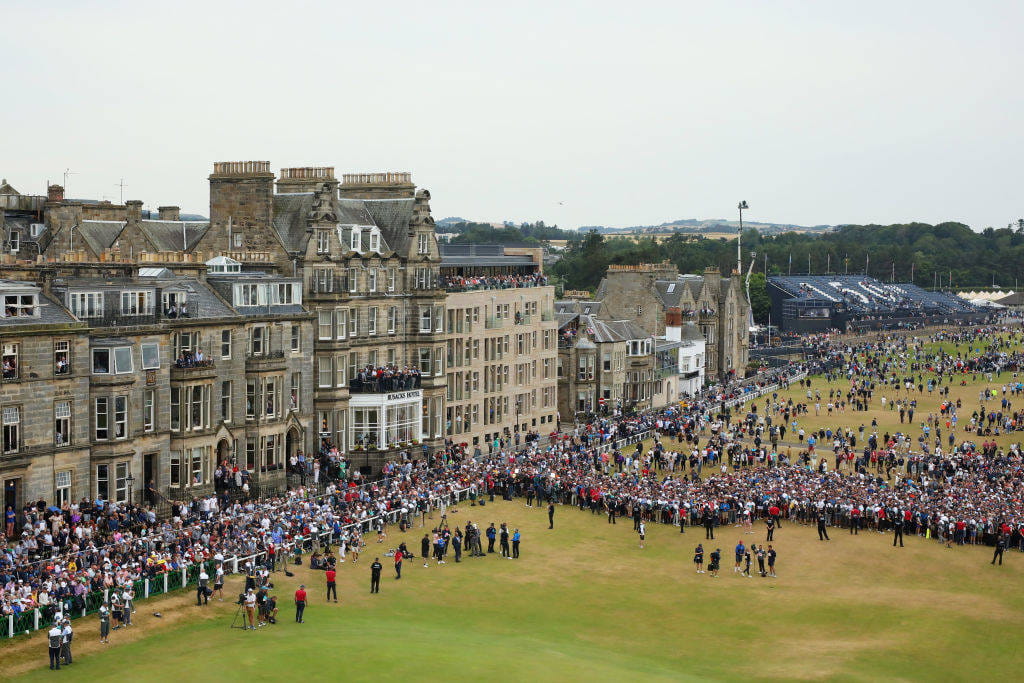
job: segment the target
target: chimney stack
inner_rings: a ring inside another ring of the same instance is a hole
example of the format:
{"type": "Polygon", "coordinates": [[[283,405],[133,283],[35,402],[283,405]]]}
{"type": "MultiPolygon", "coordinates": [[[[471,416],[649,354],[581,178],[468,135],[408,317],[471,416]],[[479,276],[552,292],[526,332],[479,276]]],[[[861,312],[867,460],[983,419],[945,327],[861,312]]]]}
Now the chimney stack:
{"type": "Polygon", "coordinates": [[[126,220],[129,222],[137,222],[141,220],[141,209],[143,202],[140,200],[130,200],[125,202],[126,210],[126,220]]]}
{"type": "Polygon", "coordinates": [[[673,327],[680,327],[682,324],[682,312],[680,307],[671,307],[666,310],[665,321],[666,326],[673,327]]]}
{"type": "Polygon", "coordinates": [[[176,221],[180,221],[180,207],[176,206],[162,206],[158,208],[159,220],[176,221]]]}
{"type": "Polygon", "coordinates": [[[64,199],[64,189],[61,185],[53,184],[48,186],[47,191],[47,200],[53,202],[62,202],[64,199]]]}

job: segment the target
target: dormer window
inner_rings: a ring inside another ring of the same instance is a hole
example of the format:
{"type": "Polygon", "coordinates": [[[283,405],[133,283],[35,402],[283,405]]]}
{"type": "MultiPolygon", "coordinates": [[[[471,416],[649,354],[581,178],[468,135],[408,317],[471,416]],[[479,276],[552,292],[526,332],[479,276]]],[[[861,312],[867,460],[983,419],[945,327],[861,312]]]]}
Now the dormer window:
{"type": "Polygon", "coordinates": [[[370,234],[370,252],[380,253],[380,235],[377,230],[373,230],[370,234]]]}
{"type": "Polygon", "coordinates": [[[357,252],[361,251],[360,237],[361,233],[357,228],[352,228],[350,234],[350,246],[352,250],[357,252]]]}
{"type": "Polygon", "coordinates": [[[38,315],[38,304],[37,295],[33,294],[8,294],[3,296],[3,317],[30,317],[38,315]]]}
{"type": "Polygon", "coordinates": [[[429,243],[429,235],[425,233],[422,233],[417,236],[417,253],[421,255],[430,254],[429,243]]]}
{"type": "Polygon", "coordinates": [[[68,294],[68,307],[75,316],[81,318],[99,317],[103,315],[104,303],[104,292],[72,292],[68,294]]]}
{"type": "Polygon", "coordinates": [[[10,232],[9,245],[9,251],[13,254],[18,252],[20,248],[20,232],[13,230],[10,232]]]}
{"type": "Polygon", "coordinates": [[[316,230],[317,246],[317,254],[326,254],[330,252],[330,230],[316,230]]]}
{"type": "Polygon", "coordinates": [[[185,292],[164,292],[162,296],[162,309],[165,317],[170,318],[190,317],[188,306],[187,296],[185,292]]]}
{"type": "Polygon", "coordinates": [[[121,314],[130,316],[151,315],[153,312],[153,292],[149,291],[127,291],[121,293],[121,314]]]}

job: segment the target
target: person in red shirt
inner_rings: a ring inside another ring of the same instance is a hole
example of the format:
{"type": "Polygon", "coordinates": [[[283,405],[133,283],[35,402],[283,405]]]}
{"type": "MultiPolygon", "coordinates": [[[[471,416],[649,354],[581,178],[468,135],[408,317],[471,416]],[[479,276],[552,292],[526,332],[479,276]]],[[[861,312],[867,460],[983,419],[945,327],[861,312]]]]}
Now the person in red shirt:
{"type": "Polygon", "coordinates": [[[299,589],[296,591],[294,596],[296,608],[296,623],[303,623],[303,615],[307,600],[307,595],[304,585],[300,585],[299,589]]]}
{"type": "Polygon", "coordinates": [[[334,598],[334,602],[338,602],[336,586],[336,571],[332,568],[328,568],[325,573],[326,581],[326,585],[327,601],[330,601],[333,593],[334,598]]]}

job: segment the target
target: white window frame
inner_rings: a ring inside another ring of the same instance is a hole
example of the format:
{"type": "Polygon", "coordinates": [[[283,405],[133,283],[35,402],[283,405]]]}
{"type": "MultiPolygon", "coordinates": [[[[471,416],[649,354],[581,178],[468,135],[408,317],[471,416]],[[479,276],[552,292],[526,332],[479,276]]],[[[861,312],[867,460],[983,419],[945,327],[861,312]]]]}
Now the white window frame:
{"type": "Polygon", "coordinates": [[[374,336],[377,334],[378,312],[378,307],[372,306],[367,308],[367,336],[374,336]]]}
{"type": "Polygon", "coordinates": [[[71,427],[72,409],[70,400],[61,400],[54,403],[54,445],[61,446],[69,445],[71,440],[71,427]],[[64,438],[60,438],[63,432],[64,438]]]}
{"type": "Polygon", "coordinates": [[[21,434],[20,423],[21,411],[19,406],[3,406],[2,411],[3,441],[2,446],[3,454],[16,453],[20,450],[21,434]]]}
{"type": "Polygon", "coordinates": [[[147,433],[155,431],[156,423],[156,389],[148,388],[143,391],[143,405],[142,409],[143,431],[147,433]]]}
{"type": "Polygon", "coordinates": [[[143,370],[160,369],[160,364],[159,343],[155,342],[147,342],[141,344],[141,361],[143,370]],[[147,354],[155,354],[155,357],[150,357],[147,361],[147,354]]]}

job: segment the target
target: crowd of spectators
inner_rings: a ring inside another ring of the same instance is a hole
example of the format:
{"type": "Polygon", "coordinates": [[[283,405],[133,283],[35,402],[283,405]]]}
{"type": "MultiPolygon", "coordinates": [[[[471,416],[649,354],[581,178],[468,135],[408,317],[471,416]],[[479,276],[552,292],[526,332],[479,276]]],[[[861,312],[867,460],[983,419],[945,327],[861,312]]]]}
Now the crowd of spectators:
{"type": "MultiPolygon", "coordinates": [[[[728,525],[741,514],[806,522],[825,516],[829,524],[886,530],[899,522],[907,533],[933,537],[949,545],[991,542],[1000,537],[1011,547],[1024,548],[1024,459],[1018,447],[1000,448],[992,441],[963,440],[947,453],[897,450],[894,439],[872,433],[857,444],[846,431],[833,442],[830,456],[802,437],[796,451],[786,444],[785,433],[770,447],[771,426],[785,427],[810,410],[775,393],[732,411],[722,399],[742,389],[726,386],[683,405],[647,414],[598,417],[542,444],[536,438],[471,457],[460,443],[428,458],[411,457],[385,466],[383,479],[363,486],[340,465],[317,496],[302,484],[273,498],[249,499],[213,494],[173,504],[167,516],[158,517],[154,508],[99,499],[53,506],[41,501],[5,513],[5,538],[0,548],[0,615],[41,608],[49,613],[80,609],[85,596],[208,560],[251,555],[327,532],[339,540],[348,532],[345,527],[383,514],[400,519],[451,500],[456,491],[509,498],[529,492],[540,499],[596,511],[613,510],[653,521],[684,525],[704,521],[728,525]],[[616,447],[620,439],[653,432],[659,435],[653,447],[616,447]],[[879,461],[887,463],[897,477],[882,476],[879,461]],[[717,471],[729,461],[735,469],[717,471]]],[[[878,401],[886,391],[910,397],[926,377],[940,385],[980,376],[999,384],[1013,397],[1017,386],[1009,375],[1020,369],[1019,336],[1012,344],[992,340],[993,330],[979,328],[953,340],[970,344],[972,352],[941,353],[902,339],[890,338],[853,346],[829,340],[819,342],[810,369],[830,377],[844,377],[861,390],[863,400],[878,401]]],[[[302,471],[316,470],[340,455],[327,440],[313,459],[302,458],[302,471]]],[[[771,384],[788,381],[794,368],[762,377],[753,384],[771,390],[771,384]]],[[[952,418],[959,406],[947,401],[942,418],[952,418]]],[[[236,473],[225,470],[220,479],[237,481],[236,473]]],[[[808,403],[817,399],[808,385],[808,403]]]]}
{"type": "Polygon", "coordinates": [[[540,273],[531,273],[529,274],[476,276],[472,275],[450,275],[440,277],[440,283],[443,288],[452,290],[501,289],[543,286],[548,284],[548,278],[540,273]]]}
{"type": "Polygon", "coordinates": [[[367,365],[359,370],[349,383],[351,393],[365,393],[399,391],[415,389],[420,388],[421,374],[418,368],[407,366],[401,369],[396,365],[373,366],[367,365]]]}

